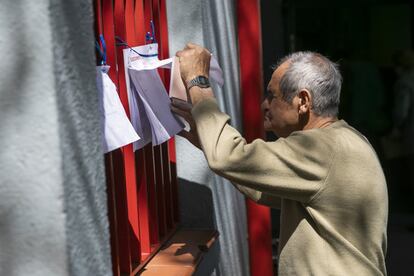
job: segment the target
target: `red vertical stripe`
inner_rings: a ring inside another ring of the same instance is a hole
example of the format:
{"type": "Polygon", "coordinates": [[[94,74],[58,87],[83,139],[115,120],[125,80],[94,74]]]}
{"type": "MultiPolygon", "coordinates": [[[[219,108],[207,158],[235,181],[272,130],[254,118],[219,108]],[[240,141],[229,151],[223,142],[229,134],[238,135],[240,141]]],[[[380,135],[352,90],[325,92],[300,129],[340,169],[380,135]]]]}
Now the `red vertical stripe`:
{"type": "MultiPolygon", "coordinates": [[[[168,153],[170,164],[169,171],[170,169],[170,181],[171,197],[171,201],[170,208],[172,209],[173,221],[177,223],[179,214],[178,205],[178,190],[176,168],[176,162],[175,141],[173,137],[168,143],[168,153]]],[[[168,32],[167,9],[166,4],[166,0],[159,0],[159,8],[160,20],[159,27],[160,39],[162,42],[162,47],[161,51],[163,59],[169,57],[168,32]]],[[[169,87],[170,83],[170,78],[166,78],[165,83],[166,87],[169,87]]]]}
{"type": "Polygon", "coordinates": [[[97,35],[102,34],[103,32],[102,14],[102,4],[101,0],[97,0],[94,2],[95,18],[95,30],[97,35]]]}
{"type": "MultiPolygon", "coordinates": [[[[120,276],[119,249],[118,231],[117,212],[116,203],[115,180],[115,173],[113,163],[113,153],[109,153],[105,155],[105,160],[107,191],[107,200],[109,225],[110,237],[111,253],[112,267],[112,271],[115,276],[120,276]]],[[[107,13],[103,16],[103,10],[105,10],[108,1],[95,0],[95,12],[96,34],[97,40],[99,35],[104,34],[104,26],[107,13]]],[[[115,70],[113,70],[113,76],[117,76],[115,70]]],[[[111,61],[113,62],[116,58],[112,58],[111,61]]],[[[110,16],[113,18],[112,11],[110,16]]],[[[113,50],[113,46],[111,49],[113,50]]],[[[113,30],[113,23],[112,28],[113,30]]]]}
{"type": "Polygon", "coordinates": [[[173,138],[169,140],[169,146],[168,144],[170,162],[171,176],[172,197],[172,204],[171,208],[173,209],[174,222],[178,222],[179,218],[178,193],[178,186],[176,168],[176,158],[175,143],[175,139],[173,138]]]}
{"type": "MultiPolygon", "coordinates": [[[[165,211],[167,229],[172,229],[174,222],[174,212],[172,204],[172,195],[171,170],[170,166],[169,157],[168,142],[161,145],[162,159],[162,166],[164,185],[165,211]]],[[[161,12],[162,7],[159,0],[152,0],[153,21],[155,26],[155,34],[159,47],[159,59],[165,59],[169,57],[168,46],[167,24],[166,11],[161,12]]],[[[167,90],[168,91],[170,80],[170,70],[160,69],[160,75],[167,90]]]]}
{"type": "Polygon", "coordinates": [[[151,249],[150,232],[149,209],[146,168],[145,163],[145,154],[143,149],[138,150],[135,155],[136,156],[137,176],[138,203],[139,221],[140,234],[141,248],[141,253],[143,258],[147,257],[150,253],[151,249]]]}
{"type": "MultiPolygon", "coordinates": [[[[136,168],[138,191],[138,203],[139,221],[140,235],[142,259],[145,259],[151,253],[151,227],[152,223],[150,213],[150,205],[149,190],[154,183],[154,181],[149,180],[153,177],[153,169],[149,169],[146,167],[152,167],[154,162],[150,161],[146,162],[146,155],[144,149],[136,151],[136,168]]],[[[145,44],[144,14],[144,9],[143,0],[135,0],[133,15],[133,19],[135,31],[135,37],[133,46],[136,46],[145,44]]]]}
{"type": "Polygon", "coordinates": [[[106,43],[107,53],[107,64],[111,66],[111,68],[108,74],[114,83],[118,86],[118,77],[116,67],[117,62],[116,49],[115,40],[114,17],[113,0],[102,0],[102,14],[103,22],[102,22],[104,38],[106,43]]]}
{"type": "MultiPolygon", "coordinates": [[[[165,236],[167,229],[166,220],[165,191],[165,184],[163,166],[164,161],[162,156],[161,145],[159,146],[154,146],[153,150],[154,158],[155,179],[156,193],[158,228],[159,239],[165,236]]],[[[151,26],[149,21],[153,20],[155,27],[156,35],[156,39],[159,44],[157,34],[158,24],[154,17],[157,17],[157,9],[154,10],[154,4],[156,8],[155,0],[144,0],[144,21],[145,33],[149,32],[152,34],[151,26]]],[[[163,70],[159,70],[161,78],[164,79],[163,70]]]]}
{"type": "MultiPolygon", "coordinates": [[[[152,16],[153,14],[152,18],[155,26],[155,34],[156,40],[159,44],[161,47],[161,45],[163,42],[160,38],[160,21],[159,4],[159,0],[152,0],[152,12],[153,10],[152,16]]],[[[162,60],[164,57],[162,56],[161,49],[162,47],[159,48],[159,56],[162,60]]]]}
{"type": "Polygon", "coordinates": [[[137,46],[145,44],[145,28],[144,23],[145,25],[144,16],[144,0],[136,0],[135,3],[134,20],[135,18],[135,30],[136,34],[137,46]]]}
{"type": "Polygon", "coordinates": [[[130,273],[132,268],[130,250],[131,246],[130,241],[131,232],[128,217],[128,208],[126,199],[125,173],[124,160],[123,155],[121,150],[116,150],[112,152],[111,151],[114,179],[115,194],[116,212],[116,220],[112,222],[116,224],[117,230],[116,235],[117,233],[116,239],[119,245],[118,251],[119,255],[119,269],[121,273],[130,273]]]}
{"type": "Polygon", "coordinates": [[[150,20],[154,19],[153,18],[152,5],[152,0],[143,0],[144,6],[144,25],[145,33],[150,32],[151,32],[150,24],[150,20]]]}
{"type": "MultiPolygon", "coordinates": [[[[160,59],[164,59],[162,48],[163,50],[163,47],[164,41],[161,40],[160,35],[160,19],[159,8],[159,4],[158,0],[152,0],[152,19],[154,24],[155,32],[155,37],[158,44],[158,55],[160,59]]],[[[164,69],[159,69],[158,71],[160,76],[164,83],[165,85],[166,83],[166,77],[166,73],[164,69]]]]}
{"type": "Polygon", "coordinates": [[[111,254],[113,275],[117,276],[121,275],[120,274],[119,255],[118,226],[116,212],[115,184],[113,162],[113,157],[111,153],[105,155],[106,179],[107,184],[108,204],[108,213],[110,233],[111,254]]]}
{"type": "MultiPolygon", "coordinates": [[[[260,108],[261,100],[261,91],[263,90],[262,75],[262,66],[260,14],[259,6],[260,2],[257,0],[239,0],[237,6],[239,50],[241,73],[242,106],[243,114],[243,127],[246,140],[250,142],[257,138],[263,137],[263,122],[260,108]]],[[[250,268],[252,276],[269,276],[273,275],[271,240],[271,232],[270,209],[264,206],[259,205],[250,200],[247,200],[247,208],[250,260],[250,268]]]]}
{"type": "Polygon", "coordinates": [[[168,25],[167,18],[166,5],[165,0],[158,0],[159,2],[159,6],[158,4],[159,10],[159,30],[160,40],[162,41],[161,58],[165,59],[169,57],[168,35],[168,25]]]}
{"type": "Polygon", "coordinates": [[[128,42],[130,46],[136,46],[137,42],[137,37],[135,31],[135,22],[134,18],[135,10],[135,0],[124,0],[125,4],[125,20],[126,38],[125,38],[128,42]]]}
{"type": "MultiPolygon", "coordinates": [[[[119,150],[118,152],[109,153],[105,155],[106,172],[108,200],[108,215],[110,223],[110,229],[111,251],[113,274],[116,276],[120,275],[121,266],[127,271],[130,267],[128,224],[126,218],[122,214],[127,211],[127,206],[122,202],[118,207],[116,199],[122,199],[125,195],[125,190],[117,188],[120,183],[124,178],[123,168],[116,167],[116,154],[120,154],[119,150]],[[122,232],[126,239],[118,239],[122,232]],[[126,256],[119,252],[123,249],[127,252],[126,256]],[[121,256],[125,256],[122,260],[122,266],[121,263],[121,256]]],[[[108,0],[97,1],[97,17],[102,17],[102,22],[100,22],[97,35],[103,34],[107,50],[107,63],[113,68],[109,71],[109,75],[114,82],[117,83],[116,60],[114,35],[113,10],[112,1],[108,0]]]]}
{"type": "Polygon", "coordinates": [[[175,142],[175,138],[172,138],[168,141],[169,145],[169,154],[170,162],[175,163],[176,163],[176,157],[175,142]]]}
{"type": "Polygon", "coordinates": [[[157,204],[156,185],[155,167],[154,156],[154,150],[152,145],[147,145],[144,149],[146,169],[147,179],[148,193],[149,209],[150,231],[150,237],[151,245],[155,245],[159,243],[158,218],[157,204]]]}
{"type": "Polygon", "coordinates": [[[166,205],[165,212],[167,229],[169,230],[173,227],[174,221],[173,216],[174,218],[174,214],[172,206],[172,200],[171,179],[170,164],[168,154],[168,142],[166,142],[161,145],[162,156],[163,160],[162,166],[163,164],[164,185],[164,189],[165,207],[166,205]]]}
{"type": "Polygon", "coordinates": [[[164,188],[164,183],[163,164],[162,166],[163,161],[161,147],[160,145],[158,146],[154,146],[153,151],[154,155],[155,175],[156,182],[157,204],[157,212],[159,231],[159,235],[160,239],[164,237],[166,233],[165,198],[164,192],[165,186],[164,188]]]}
{"type": "MultiPolygon", "coordinates": [[[[122,148],[124,160],[125,172],[126,200],[128,208],[127,214],[130,228],[130,246],[131,262],[141,262],[141,257],[139,239],[139,229],[137,201],[137,193],[135,169],[135,162],[132,144],[130,144],[122,148]]],[[[132,0],[115,0],[115,34],[128,43],[132,40],[135,35],[134,22],[131,21],[133,10],[132,0]]],[[[129,115],[128,94],[127,96],[126,86],[122,47],[117,47],[117,58],[118,69],[119,87],[120,98],[126,112],[129,115]]]]}

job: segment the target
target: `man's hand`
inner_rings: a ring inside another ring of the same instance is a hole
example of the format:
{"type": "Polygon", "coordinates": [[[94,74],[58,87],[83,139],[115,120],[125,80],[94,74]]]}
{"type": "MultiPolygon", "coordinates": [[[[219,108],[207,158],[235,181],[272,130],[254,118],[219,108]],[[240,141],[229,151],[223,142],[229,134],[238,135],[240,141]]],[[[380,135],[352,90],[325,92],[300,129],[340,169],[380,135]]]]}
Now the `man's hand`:
{"type": "Polygon", "coordinates": [[[193,79],[198,76],[204,76],[208,78],[209,74],[211,54],[208,50],[200,46],[190,43],[188,43],[184,49],[176,53],[180,63],[180,69],[181,77],[186,87],[188,99],[194,106],[198,103],[204,99],[214,97],[214,94],[211,88],[201,88],[197,86],[193,86],[190,90],[188,88],[189,82],[193,79]]]}
{"type": "Polygon", "coordinates": [[[199,139],[196,127],[195,121],[194,121],[191,113],[192,105],[180,99],[175,98],[171,98],[171,111],[176,114],[184,118],[189,124],[191,129],[190,131],[183,130],[178,134],[181,136],[185,138],[191,143],[198,148],[201,149],[201,145],[199,139]]]}
{"type": "Polygon", "coordinates": [[[176,55],[179,59],[180,63],[180,68],[181,76],[187,88],[188,83],[193,79],[198,76],[202,76],[209,77],[209,73],[211,54],[208,50],[196,44],[188,43],[184,49],[176,53],[176,55]]]}

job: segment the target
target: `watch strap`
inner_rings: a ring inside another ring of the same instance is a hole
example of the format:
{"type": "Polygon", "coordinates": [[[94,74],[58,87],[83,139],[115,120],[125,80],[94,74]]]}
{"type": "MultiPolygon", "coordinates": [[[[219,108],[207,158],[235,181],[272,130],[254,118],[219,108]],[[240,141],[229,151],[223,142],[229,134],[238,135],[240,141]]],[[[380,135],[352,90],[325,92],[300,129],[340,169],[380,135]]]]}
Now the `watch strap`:
{"type": "Polygon", "coordinates": [[[191,87],[196,86],[197,86],[201,88],[206,88],[210,87],[210,83],[208,78],[204,76],[197,76],[188,82],[187,87],[188,91],[191,87]]]}

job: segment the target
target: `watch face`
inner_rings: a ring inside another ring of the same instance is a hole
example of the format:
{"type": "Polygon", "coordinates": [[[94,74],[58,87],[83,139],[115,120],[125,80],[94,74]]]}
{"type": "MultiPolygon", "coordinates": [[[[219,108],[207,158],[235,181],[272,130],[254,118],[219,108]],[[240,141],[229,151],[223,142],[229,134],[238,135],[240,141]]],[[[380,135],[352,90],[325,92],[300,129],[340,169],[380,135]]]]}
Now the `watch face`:
{"type": "Polygon", "coordinates": [[[199,83],[203,85],[207,85],[208,83],[208,82],[207,78],[200,76],[199,79],[199,83]]]}
{"type": "Polygon", "coordinates": [[[190,81],[189,84],[190,84],[189,88],[191,88],[193,86],[198,86],[204,88],[210,87],[209,79],[204,76],[197,76],[197,77],[190,81]]]}

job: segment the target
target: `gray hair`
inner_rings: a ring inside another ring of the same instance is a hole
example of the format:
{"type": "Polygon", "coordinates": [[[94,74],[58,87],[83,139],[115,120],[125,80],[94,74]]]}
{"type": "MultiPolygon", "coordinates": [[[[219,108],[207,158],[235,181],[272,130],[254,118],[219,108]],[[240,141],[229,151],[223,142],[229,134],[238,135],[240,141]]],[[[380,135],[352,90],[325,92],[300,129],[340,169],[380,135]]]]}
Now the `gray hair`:
{"type": "Polygon", "coordinates": [[[320,54],[312,52],[296,52],[284,57],[278,64],[276,68],[286,61],[289,63],[288,68],[280,80],[280,90],[285,101],[292,102],[293,99],[301,89],[308,89],[312,96],[312,110],[316,115],[323,116],[337,116],[340,99],[340,93],[342,81],[342,77],[337,64],[320,54]]]}

